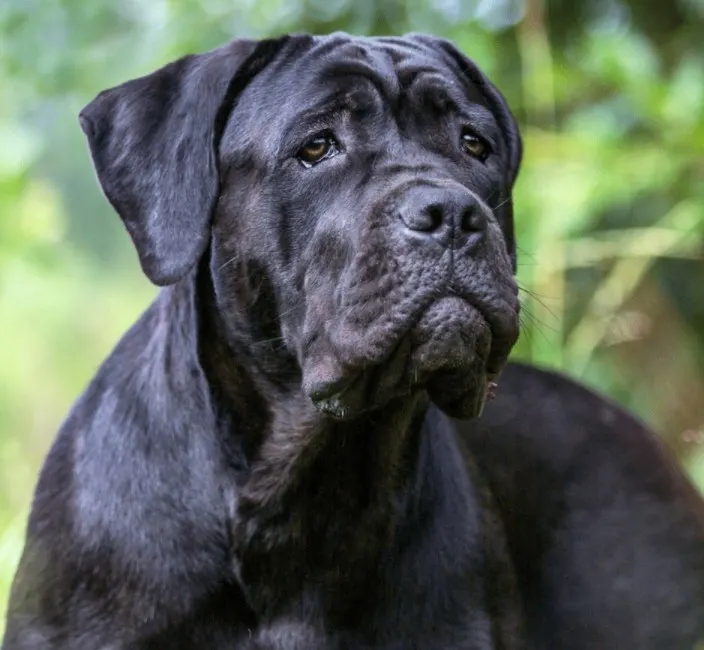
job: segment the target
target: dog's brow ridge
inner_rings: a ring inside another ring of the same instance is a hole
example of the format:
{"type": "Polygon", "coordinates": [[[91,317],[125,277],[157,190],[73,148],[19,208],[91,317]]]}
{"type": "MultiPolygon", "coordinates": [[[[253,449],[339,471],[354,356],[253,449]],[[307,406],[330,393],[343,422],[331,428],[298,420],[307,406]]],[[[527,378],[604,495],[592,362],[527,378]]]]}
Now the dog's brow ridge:
{"type": "Polygon", "coordinates": [[[361,77],[370,82],[377,88],[381,95],[389,99],[395,98],[400,93],[400,82],[395,70],[390,74],[383,74],[377,69],[358,60],[336,60],[323,67],[320,74],[321,78],[337,78],[349,76],[354,76],[361,77]]]}

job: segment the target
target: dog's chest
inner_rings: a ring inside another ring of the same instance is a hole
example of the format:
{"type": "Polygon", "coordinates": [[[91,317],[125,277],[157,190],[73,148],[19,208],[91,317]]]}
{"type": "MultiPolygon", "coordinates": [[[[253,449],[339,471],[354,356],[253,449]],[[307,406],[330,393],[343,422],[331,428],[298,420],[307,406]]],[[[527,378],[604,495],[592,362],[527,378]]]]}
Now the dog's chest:
{"type": "MultiPolygon", "coordinates": [[[[402,634],[391,625],[385,630],[382,625],[377,629],[363,629],[352,631],[323,631],[319,621],[306,621],[289,618],[282,618],[253,630],[248,630],[230,643],[210,647],[214,650],[310,650],[515,650],[521,647],[496,638],[493,623],[486,615],[477,616],[475,611],[464,623],[451,627],[441,620],[413,618],[412,624],[417,628],[415,635],[402,634]]],[[[400,627],[407,627],[408,621],[400,627]]]]}
{"type": "Polygon", "coordinates": [[[247,600],[261,622],[242,636],[234,647],[255,650],[414,650],[482,650],[519,648],[518,610],[510,559],[496,555],[506,540],[492,522],[493,507],[479,481],[455,453],[450,455],[442,475],[428,469],[432,479],[393,524],[387,508],[366,509],[363,514],[338,507],[333,516],[324,518],[313,536],[291,537],[291,530],[302,530],[324,514],[324,507],[304,517],[294,506],[286,509],[283,523],[273,519],[258,522],[239,558],[238,576],[247,600]]]}
{"type": "MultiPolygon", "coordinates": [[[[235,647],[254,650],[512,650],[520,648],[517,622],[519,615],[514,594],[499,587],[507,578],[502,575],[481,576],[473,562],[485,563],[487,559],[479,548],[469,552],[459,546],[471,546],[471,540],[458,540],[458,548],[450,544],[439,563],[431,561],[433,552],[422,546],[409,556],[387,558],[386,571],[375,571],[369,578],[324,584],[324,575],[310,581],[298,597],[287,603],[286,610],[247,632],[235,647]]],[[[431,550],[439,547],[435,540],[429,544],[431,550]]]]}

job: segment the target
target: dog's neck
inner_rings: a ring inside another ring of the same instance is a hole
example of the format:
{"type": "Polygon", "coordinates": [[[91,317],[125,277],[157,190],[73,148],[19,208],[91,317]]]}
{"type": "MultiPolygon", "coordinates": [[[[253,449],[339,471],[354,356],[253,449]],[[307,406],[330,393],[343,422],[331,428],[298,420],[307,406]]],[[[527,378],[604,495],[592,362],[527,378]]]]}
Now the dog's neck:
{"type": "Polygon", "coordinates": [[[417,471],[427,399],[423,394],[397,401],[354,421],[338,422],[318,412],[294,381],[286,387],[268,382],[272,361],[268,359],[269,368],[261,368],[252,352],[258,345],[244,332],[231,333],[207,281],[201,278],[193,295],[199,303],[198,345],[201,365],[208,380],[227,444],[235,445],[241,457],[232,527],[234,553],[240,576],[254,610],[262,616],[277,614],[291,600],[314,584],[322,588],[345,586],[345,599],[362,598],[381,555],[391,547],[404,500],[417,471]]]}
{"type": "Polygon", "coordinates": [[[278,408],[246,481],[239,493],[234,539],[243,582],[247,586],[256,611],[275,611],[278,601],[284,606],[286,598],[299,595],[314,585],[327,591],[346,590],[345,600],[364,596],[366,582],[375,572],[380,556],[392,547],[396,527],[400,516],[399,505],[416,468],[421,427],[420,417],[414,418],[406,405],[398,405],[363,421],[343,423],[330,422],[295,402],[278,408]]]}

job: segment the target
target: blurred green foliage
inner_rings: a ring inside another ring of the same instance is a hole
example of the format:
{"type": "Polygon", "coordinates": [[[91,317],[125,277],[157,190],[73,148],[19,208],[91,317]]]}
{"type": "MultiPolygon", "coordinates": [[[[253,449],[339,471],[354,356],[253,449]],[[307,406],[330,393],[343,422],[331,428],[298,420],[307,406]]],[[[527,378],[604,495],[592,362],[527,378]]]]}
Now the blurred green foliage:
{"type": "Polygon", "coordinates": [[[6,594],[22,544],[26,514],[36,474],[54,433],[71,404],[115,342],[155,293],[141,275],[127,236],[98,189],[76,118],[79,109],[101,89],[144,73],[185,53],[207,49],[236,36],[263,36],[288,31],[377,33],[432,32],[452,39],[484,68],[506,95],[524,129],[526,154],[515,197],[524,310],[523,333],[514,356],[561,369],[606,393],[655,426],[695,480],[704,489],[704,59],[704,0],[551,0],[65,0],[2,0],[0,7],[0,455],[0,611],[4,611],[6,594]]]}

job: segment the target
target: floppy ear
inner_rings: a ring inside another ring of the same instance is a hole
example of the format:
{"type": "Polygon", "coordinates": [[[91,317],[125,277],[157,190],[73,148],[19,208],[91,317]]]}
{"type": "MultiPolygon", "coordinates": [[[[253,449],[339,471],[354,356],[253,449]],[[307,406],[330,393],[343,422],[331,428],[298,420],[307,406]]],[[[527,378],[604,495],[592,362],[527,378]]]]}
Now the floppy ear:
{"type": "Polygon", "coordinates": [[[235,98],[249,80],[279,52],[289,37],[261,42],[238,40],[205,54],[188,56],[171,63],[149,75],[102,92],[81,111],[79,119],[87,138],[98,179],[106,197],[122,219],[136,247],[144,273],[157,285],[168,285],[182,278],[195,264],[207,248],[210,237],[210,218],[219,193],[218,150],[220,137],[235,98]]]}
{"type": "Polygon", "coordinates": [[[482,94],[489,108],[495,116],[504,138],[505,144],[506,174],[503,195],[499,197],[497,211],[513,266],[514,274],[516,270],[516,252],[512,192],[520,167],[523,149],[518,125],[503,96],[481,71],[475,63],[464,54],[453,44],[447,40],[422,34],[412,34],[412,38],[442,52],[450,61],[482,94]]]}

